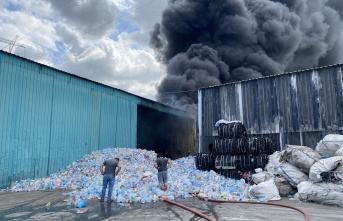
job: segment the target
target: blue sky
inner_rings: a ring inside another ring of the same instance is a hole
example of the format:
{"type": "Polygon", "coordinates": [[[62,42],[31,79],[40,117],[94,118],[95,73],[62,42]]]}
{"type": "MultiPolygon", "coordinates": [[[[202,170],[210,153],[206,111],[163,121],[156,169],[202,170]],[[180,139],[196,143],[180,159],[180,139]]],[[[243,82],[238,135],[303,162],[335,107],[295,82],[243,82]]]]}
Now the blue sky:
{"type": "Polygon", "coordinates": [[[116,26],[116,30],[111,36],[111,37],[114,41],[118,41],[118,36],[122,33],[124,32],[129,33],[138,32],[140,30],[139,27],[135,26],[133,23],[128,20],[124,18],[120,18],[119,20],[118,18],[118,24],[116,26]]]}

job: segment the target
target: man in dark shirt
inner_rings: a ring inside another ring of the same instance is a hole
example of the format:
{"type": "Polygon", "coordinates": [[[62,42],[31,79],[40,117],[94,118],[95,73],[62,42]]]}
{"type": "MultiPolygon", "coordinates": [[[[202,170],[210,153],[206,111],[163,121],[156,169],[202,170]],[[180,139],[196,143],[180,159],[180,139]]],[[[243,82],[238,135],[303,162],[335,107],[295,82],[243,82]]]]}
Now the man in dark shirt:
{"type": "Polygon", "coordinates": [[[113,159],[109,159],[104,161],[100,166],[100,171],[103,176],[103,183],[101,197],[100,202],[104,202],[105,195],[107,186],[108,184],[108,193],[107,202],[109,203],[113,201],[111,198],[114,184],[115,180],[115,176],[119,173],[121,169],[121,165],[117,165],[119,164],[119,158],[115,158],[113,159]],[[105,165],[105,171],[104,168],[103,168],[105,165]]]}
{"type": "Polygon", "coordinates": [[[160,189],[163,190],[168,191],[168,176],[167,172],[168,168],[170,168],[172,163],[170,159],[164,158],[162,158],[160,154],[157,154],[157,158],[154,164],[154,167],[158,169],[158,180],[160,189]]]}

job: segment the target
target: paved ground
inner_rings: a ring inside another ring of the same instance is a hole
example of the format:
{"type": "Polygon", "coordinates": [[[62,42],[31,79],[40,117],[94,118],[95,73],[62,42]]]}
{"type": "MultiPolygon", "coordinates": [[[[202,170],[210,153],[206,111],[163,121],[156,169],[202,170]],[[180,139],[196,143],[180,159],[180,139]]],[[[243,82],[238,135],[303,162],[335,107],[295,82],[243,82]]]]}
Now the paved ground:
{"type": "MultiPolygon", "coordinates": [[[[80,209],[74,207],[68,206],[65,201],[66,197],[62,195],[64,191],[59,190],[57,191],[21,192],[16,193],[6,192],[0,192],[0,220],[13,220],[17,221],[22,220],[38,221],[43,220],[105,220],[143,220],[147,221],[174,220],[194,221],[203,219],[184,209],[161,201],[153,203],[137,204],[122,206],[115,203],[111,204],[101,203],[97,199],[87,200],[87,207],[80,209]],[[50,206],[46,207],[47,202],[50,202],[50,206]],[[85,213],[79,213],[84,209],[85,213]]],[[[176,200],[179,202],[209,216],[214,219],[222,221],[227,220],[251,221],[267,220],[290,221],[305,220],[304,216],[298,211],[286,208],[266,205],[246,204],[216,203],[208,202],[194,198],[185,200],[176,200]]],[[[343,208],[341,207],[322,205],[283,198],[281,201],[274,202],[285,205],[291,205],[304,210],[309,214],[311,221],[339,221],[343,220],[343,208]]]]}

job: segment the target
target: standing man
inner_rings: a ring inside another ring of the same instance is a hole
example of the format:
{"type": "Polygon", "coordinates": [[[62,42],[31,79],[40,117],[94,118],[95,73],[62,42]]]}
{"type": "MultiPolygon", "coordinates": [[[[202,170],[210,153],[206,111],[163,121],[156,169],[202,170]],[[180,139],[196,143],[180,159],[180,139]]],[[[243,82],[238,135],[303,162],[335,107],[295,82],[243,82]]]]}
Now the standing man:
{"type": "Polygon", "coordinates": [[[115,176],[119,173],[121,169],[121,165],[119,163],[119,158],[115,158],[113,159],[109,159],[104,161],[100,166],[100,171],[103,176],[103,183],[101,197],[100,202],[104,202],[105,195],[107,186],[108,184],[108,195],[107,202],[110,203],[114,201],[112,200],[111,199],[112,193],[115,180],[115,176]],[[105,165],[105,171],[103,168],[105,165]],[[117,170],[115,169],[118,168],[117,170]]]}
{"type": "Polygon", "coordinates": [[[168,176],[167,171],[169,167],[170,169],[172,162],[171,163],[170,159],[164,158],[162,158],[160,154],[157,154],[157,158],[155,162],[154,161],[154,166],[157,170],[158,168],[158,180],[160,189],[163,190],[168,191],[168,176]]]}

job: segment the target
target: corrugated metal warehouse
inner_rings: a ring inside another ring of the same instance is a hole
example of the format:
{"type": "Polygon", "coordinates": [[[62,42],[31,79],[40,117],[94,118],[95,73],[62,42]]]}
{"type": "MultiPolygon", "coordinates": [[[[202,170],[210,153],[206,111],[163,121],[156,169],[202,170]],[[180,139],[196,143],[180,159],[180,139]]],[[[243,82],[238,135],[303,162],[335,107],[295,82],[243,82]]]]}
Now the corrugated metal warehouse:
{"type": "Polygon", "coordinates": [[[115,147],[141,148],[163,152],[167,151],[171,158],[176,158],[181,156],[189,150],[194,153],[195,149],[195,128],[194,117],[184,112],[150,100],[73,75],[11,54],[0,50],[0,156],[0,187],[8,186],[14,181],[28,178],[33,179],[46,176],[55,172],[94,150],[115,147]]]}
{"type": "Polygon", "coordinates": [[[309,146],[314,149],[319,141],[327,134],[343,134],[343,83],[342,64],[335,65],[286,73],[278,75],[238,82],[200,89],[198,95],[198,106],[199,146],[198,152],[208,152],[208,145],[214,142],[214,136],[216,135],[215,124],[220,119],[231,121],[235,120],[242,121],[249,135],[270,137],[276,141],[278,150],[281,150],[285,144],[309,146]]]}

